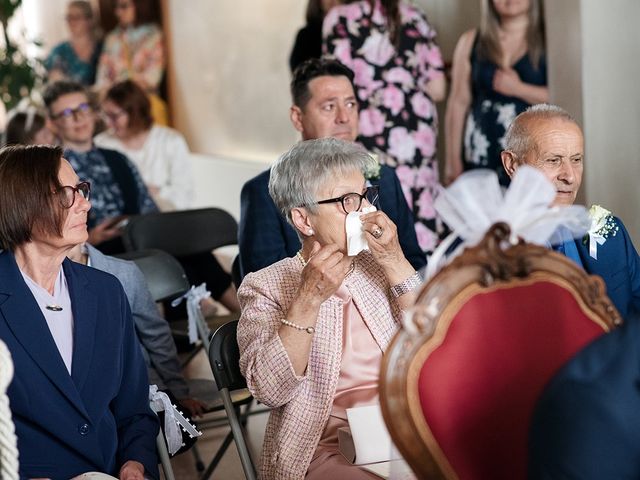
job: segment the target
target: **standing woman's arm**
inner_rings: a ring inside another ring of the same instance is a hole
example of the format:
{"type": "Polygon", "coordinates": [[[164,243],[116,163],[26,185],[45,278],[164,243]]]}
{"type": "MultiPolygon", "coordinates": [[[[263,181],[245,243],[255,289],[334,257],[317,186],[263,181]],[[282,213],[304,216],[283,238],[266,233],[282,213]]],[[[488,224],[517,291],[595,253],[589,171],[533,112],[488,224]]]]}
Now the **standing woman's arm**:
{"type": "Polygon", "coordinates": [[[460,37],[454,52],[452,68],[452,83],[445,116],[445,183],[449,183],[462,173],[463,167],[461,150],[466,116],[472,101],[471,78],[471,65],[470,58],[476,31],[470,29],[460,37]]]}

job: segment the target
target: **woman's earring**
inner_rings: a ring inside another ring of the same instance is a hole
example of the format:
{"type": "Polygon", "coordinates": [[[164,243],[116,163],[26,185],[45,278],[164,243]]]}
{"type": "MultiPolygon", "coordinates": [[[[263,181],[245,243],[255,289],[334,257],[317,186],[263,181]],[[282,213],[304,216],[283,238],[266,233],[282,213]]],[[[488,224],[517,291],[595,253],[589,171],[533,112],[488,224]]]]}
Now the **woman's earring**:
{"type": "Polygon", "coordinates": [[[310,236],[314,234],[314,233],[313,229],[309,229],[308,232],[308,233],[310,236]]]}

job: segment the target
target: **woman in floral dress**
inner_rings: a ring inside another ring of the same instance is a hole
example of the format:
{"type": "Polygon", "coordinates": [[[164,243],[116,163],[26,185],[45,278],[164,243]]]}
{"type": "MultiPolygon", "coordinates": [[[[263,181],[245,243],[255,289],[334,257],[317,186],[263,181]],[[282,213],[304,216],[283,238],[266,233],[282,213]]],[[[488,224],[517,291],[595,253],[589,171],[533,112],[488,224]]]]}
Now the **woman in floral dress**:
{"type": "Polygon", "coordinates": [[[441,54],[435,42],[435,32],[422,12],[404,0],[361,0],[332,8],[326,17],[323,26],[323,51],[334,56],[354,71],[358,99],[360,104],[359,141],[372,152],[380,154],[379,159],[395,168],[408,202],[414,213],[418,240],[424,252],[431,253],[437,244],[441,228],[433,207],[433,198],[439,184],[436,150],[438,120],[434,102],[444,99],[446,87],[441,54]]]}

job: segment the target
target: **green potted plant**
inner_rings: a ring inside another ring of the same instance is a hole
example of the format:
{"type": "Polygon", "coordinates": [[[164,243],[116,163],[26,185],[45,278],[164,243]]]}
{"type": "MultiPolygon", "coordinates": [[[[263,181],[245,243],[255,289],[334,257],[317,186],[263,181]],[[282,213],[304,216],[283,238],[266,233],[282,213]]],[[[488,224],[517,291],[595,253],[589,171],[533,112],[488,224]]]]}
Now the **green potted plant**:
{"type": "MultiPolygon", "coordinates": [[[[7,28],[11,18],[22,3],[22,0],[0,0],[0,23],[2,28],[4,41],[4,48],[0,50],[0,98],[7,111],[14,107],[25,97],[30,97],[33,90],[41,85],[43,77],[43,68],[41,62],[35,58],[28,58],[21,47],[9,37],[7,28]]],[[[31,43],[38,46],[38,42],[25,38],[24,45],[31,43]]]]}

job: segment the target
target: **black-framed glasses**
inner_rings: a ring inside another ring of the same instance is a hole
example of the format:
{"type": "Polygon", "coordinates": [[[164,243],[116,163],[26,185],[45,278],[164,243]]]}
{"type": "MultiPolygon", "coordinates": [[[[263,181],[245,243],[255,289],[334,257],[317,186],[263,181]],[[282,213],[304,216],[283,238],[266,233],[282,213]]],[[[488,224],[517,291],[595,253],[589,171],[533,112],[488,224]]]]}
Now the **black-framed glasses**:
{"type": "Polygon", "coordinates": [[[105,122],[110,122],[114,123],[122,116],[127,114],[127,112],[123,110],[116,111],[114,112],[108,112],[104,110],[101,110],[100,115],[105,122]]]}
{"type": "Polygon", "coordinates": [[[67,108],[56,114],[51,116],[52,120],[57,120],[62,118],[64,121],[68,121],[73,118],[76,119],[78,115],[85,115],[89,114],[92,110],[91,105],[87,102],[79,104],[76,108],[67,108]]]}
{"type": "Polygon", "coordinates": [[[90,198],[91,189],[90,182],[84,181],[79,183],[75,186],[63,186],[56,192],[60,199],[61,206],[66,209],[70,208],[74,205],[77,194],[88,201],[90,198]]]}
{"type": "Polygon", "coordinates": [[[378,197],[379,185],[367,187],[363,194],[355,193],[348,193],[338,197],[315,202],[318,204],[339,203],[340,202],[345,213],[355,212],[360,210],[363,200],[365,199],[372,205],[376,205],[378,201],[378,197]]]}

